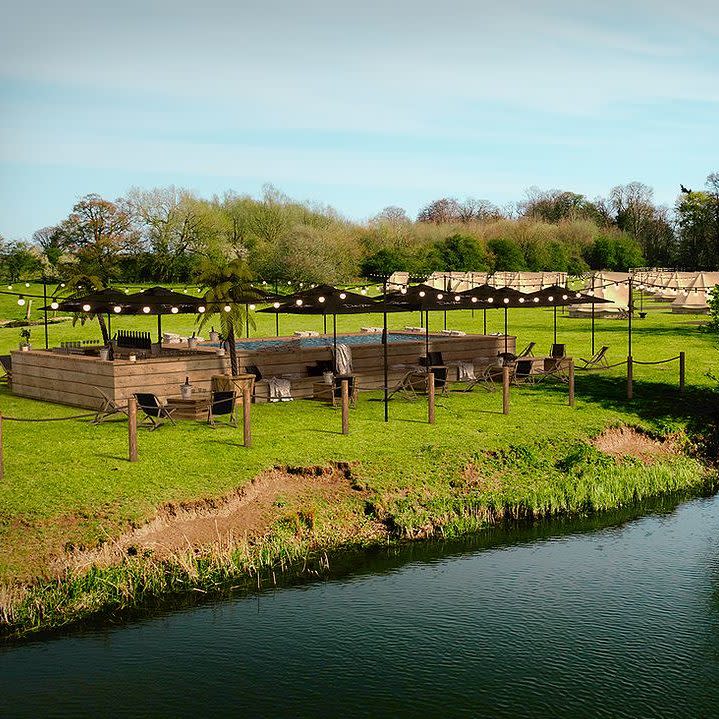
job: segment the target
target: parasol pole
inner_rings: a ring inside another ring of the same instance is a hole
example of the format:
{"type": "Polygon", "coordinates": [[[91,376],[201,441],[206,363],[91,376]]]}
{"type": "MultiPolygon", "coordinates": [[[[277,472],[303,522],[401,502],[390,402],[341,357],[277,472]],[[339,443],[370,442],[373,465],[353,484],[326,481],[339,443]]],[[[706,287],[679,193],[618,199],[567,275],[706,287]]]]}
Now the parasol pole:
{"type": "Polygon", "coordinates": [[[382,335],[383,353],[384,376],[384,380],[383,384],[384,388],[384,421],[388,423],[388,341],[387,318],[386,296],[387,292],[387,280],[386,277],[384,281],[383,304],[383,331],[382,335]]]}

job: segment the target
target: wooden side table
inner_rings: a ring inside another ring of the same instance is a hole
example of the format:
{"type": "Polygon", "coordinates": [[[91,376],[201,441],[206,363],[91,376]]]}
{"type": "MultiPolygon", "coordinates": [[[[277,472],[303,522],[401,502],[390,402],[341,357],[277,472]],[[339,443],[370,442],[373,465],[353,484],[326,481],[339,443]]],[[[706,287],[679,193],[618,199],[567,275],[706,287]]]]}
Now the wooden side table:
{"type": "Polygon", "coordinates": [[[173,419],[182,419],[199,420],[206,419],[210,402],[210,392],[193,392],[193,396],[189,399],[184,399],[179,396],[167,397],[166,408],[174,410],[173,415],[173,419]]]}

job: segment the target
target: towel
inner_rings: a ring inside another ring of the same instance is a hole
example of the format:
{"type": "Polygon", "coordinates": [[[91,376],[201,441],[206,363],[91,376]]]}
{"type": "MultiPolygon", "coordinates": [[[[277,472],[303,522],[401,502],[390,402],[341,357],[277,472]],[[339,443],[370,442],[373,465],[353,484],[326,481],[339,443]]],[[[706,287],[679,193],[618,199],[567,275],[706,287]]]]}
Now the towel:
{"type": "Polygon", "coordinates": [[[269,396],[271,402],[284,401],[292,401],[290,383],[288,379],[273,377],[268,380],[269,396]]]}
{"type": "Polygon", "coordinates": [[[342,375],[348,375],[352,373],[352,356],[350,347],[345,344],[339,344],[337,347],[335,361],[337,374],[342,375]]]}
{"type": "Polygon", "coordinates": [[[472,363],[460,361],[458,364],[458,377],[459,381],[475,380],[476,378],[474,370],[474,366],[472,363]]]}

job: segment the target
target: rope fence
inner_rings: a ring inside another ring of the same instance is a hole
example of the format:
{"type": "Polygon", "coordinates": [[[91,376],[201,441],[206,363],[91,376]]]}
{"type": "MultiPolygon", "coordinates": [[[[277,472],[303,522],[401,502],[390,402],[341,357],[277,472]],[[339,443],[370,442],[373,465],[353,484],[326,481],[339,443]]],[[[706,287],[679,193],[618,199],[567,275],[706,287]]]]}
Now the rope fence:
{"type": "MultiPolygon", "coordinates": [[[[679,391],[683,393],[685,385],[685,353],[681,352],[676,356],[662,360],[644,361],[634,360],[631,355],[625,360],[609,365],[581,368],[587,370],[606,370],[625,365],[627,366],[627,399],[633,399],[633,365],[658,365],[679,361],[679,391]]],[[[7,421],[25,423],[59,422],[82,419],[93,417],[97,420],[100,413],[96,411],[61,417],[33,418],[0,415],[0,480],[4,475],[3,452],[3,423],[7,421]]],[[[131,463],[138,460],[137,430],[137,400],[133,397],[128,400],[127,414],[128,418],[128,458],[131,463]]],[[[242,392],[244,445],[249,448],[252,442],[251,434],[250,410],[251,400],[249,388],[245,387],[242,392]]],[[[341,390],[342,424],[342,435],[349,435],[349,389],[347,380],[343,380],[341,390]]],[[[428,423],[435,424],[435,377],[433,372],[429,372],[428,383],[428,423]]],[[[503,414],[509,414],[510,406],[509,388],[510,384],[509,368],[505,366],[502,372],[502,398],[503,414]]],[[[574,361],[569,359],[567,383],[569,387],[569,406],[575,406],[575,397],[574,386],[575,370],[574,361]]]]}

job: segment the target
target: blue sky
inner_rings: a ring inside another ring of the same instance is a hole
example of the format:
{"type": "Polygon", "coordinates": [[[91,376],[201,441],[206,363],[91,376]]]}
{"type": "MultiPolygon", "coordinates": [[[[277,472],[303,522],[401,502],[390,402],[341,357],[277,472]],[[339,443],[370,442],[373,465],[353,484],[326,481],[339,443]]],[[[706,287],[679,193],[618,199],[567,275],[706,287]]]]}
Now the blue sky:
{"type": "Polygon", "coordinates": [[[207,196],[229,190],[256,195],[268,181],[295,198],[331,204],[348,217],[363,219],[394,203],[414,215],[422,205],[441,196],[486,198],[500,205],[522,199],[528,187],[572,189],[594,198],[616,184],[639,180],[653,187],[657,201],[672,205],[680,183],[697,188],[719,165],[719,14],[716,3],[700,1],[638,0],[586,4],[561,0],[494,2],[399,0],[388,2],[206,0],[202,3],[127,0],[122,3],[0,0],[0,233],[11,240],[30,236],[35,229],[62,220],[78,197],[94,191],[113,200],[134,185],[146,188],[174,184],[207,196]]]}

